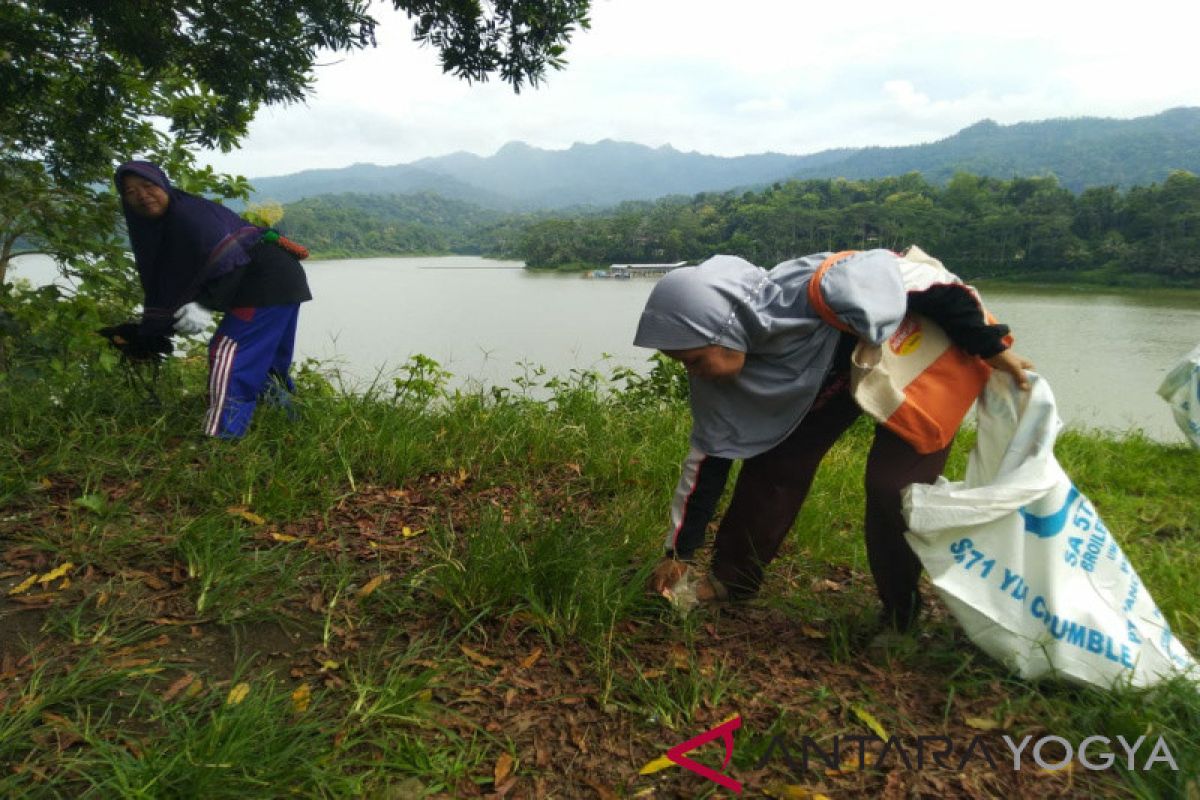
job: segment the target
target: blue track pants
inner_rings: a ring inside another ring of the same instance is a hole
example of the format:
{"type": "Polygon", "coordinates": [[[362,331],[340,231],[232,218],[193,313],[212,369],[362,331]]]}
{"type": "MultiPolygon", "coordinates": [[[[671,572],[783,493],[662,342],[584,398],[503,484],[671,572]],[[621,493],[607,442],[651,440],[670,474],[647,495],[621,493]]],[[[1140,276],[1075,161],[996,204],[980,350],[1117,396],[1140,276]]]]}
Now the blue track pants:
{"type": "Polygon", "coordinates": [[[239,438],[245,434],[259,399],[265,397],[285,405],[294,386],[289,375],[298,320],[299,304],[251,308],[235,308],[226,313],[209,345],[209,406],[203,423],[206,435],[224,438],[239,438]]]}

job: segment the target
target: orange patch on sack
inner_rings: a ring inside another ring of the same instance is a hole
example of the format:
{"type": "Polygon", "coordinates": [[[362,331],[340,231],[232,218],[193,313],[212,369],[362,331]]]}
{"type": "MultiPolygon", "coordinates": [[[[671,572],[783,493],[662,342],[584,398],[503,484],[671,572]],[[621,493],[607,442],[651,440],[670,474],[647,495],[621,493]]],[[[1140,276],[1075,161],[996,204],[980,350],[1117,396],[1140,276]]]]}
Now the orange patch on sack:
{"type": "Polygon", "coordinates": [[[916,350],[920,343],[923,335],[922,329],[919,321],[911,317],[906,317],[897,330],[888,340],[888,344],[893,353],[902,356],[907,355],[916,350]]]}

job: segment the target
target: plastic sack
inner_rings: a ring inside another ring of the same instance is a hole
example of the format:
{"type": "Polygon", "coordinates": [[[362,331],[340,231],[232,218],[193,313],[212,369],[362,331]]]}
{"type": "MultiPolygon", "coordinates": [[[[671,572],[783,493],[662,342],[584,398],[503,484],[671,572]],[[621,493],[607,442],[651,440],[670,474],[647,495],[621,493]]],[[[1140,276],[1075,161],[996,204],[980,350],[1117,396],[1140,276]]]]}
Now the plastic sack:
{"type": "Polygon", "coordinates": [[[698,581],[693,570],[689,566],[675,584],[663,591],[663,595],[670,603],[675,610],[685,617],[700,604],[696,589],[698,581]]]}
{"type": "Polygon", "coordinates": [[[1156,392],[1171,405],[1176,422],[1194,446],[1200,449],[1200,346],[1198,346],[1169,372],[1156,392]]]}
{"type": "Polygon", "coordinates": [[[1159,609],[1089,500],[1075,487],[1052,454],[1060,424],[1052,392],[1044,379],[1030,372],[1031,390],[1021,393],[1009,375],[993,373],[978,404],[978,435],[964,481],[913,485],[904,491],[904,512],[911,528],[908,539],[942,598],[977,646],[1027,679],[1053,675],[1106,688],[1118,683],[1146,686],[1168,676],[1189,670],[1195,680],[1197,663],[1172,634],[1159,609]]]}

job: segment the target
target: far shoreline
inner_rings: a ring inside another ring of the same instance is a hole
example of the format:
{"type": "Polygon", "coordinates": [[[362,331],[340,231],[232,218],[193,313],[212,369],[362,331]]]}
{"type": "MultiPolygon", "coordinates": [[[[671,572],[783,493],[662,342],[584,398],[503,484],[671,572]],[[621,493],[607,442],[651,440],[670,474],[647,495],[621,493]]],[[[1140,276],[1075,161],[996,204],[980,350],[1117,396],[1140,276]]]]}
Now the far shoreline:
{"type": "MultiPolygon", "coordinates": [[[[1064,272],[1011,275],[963,276],[965,281],[979,287],[993,287],[1003,289],[1027,288],[1039,290],[1058,290],[1079,292],[1090,291],[1121,293],[1132,291],[1141,294],[1160,292],[1194,294],[1200,304],[1200,280],[1171,282],[1146,274],[1130,274],[1111,281],[1100,279],[1095,270],[1075,275],[1064,272]]],[[[414,258],[471,257],[492,261],[524,262],[524,269],[540,273],[582,274],[594,270],[608,269],[610,264],[588,264],[577,262],[553,266],[531,266],[519,258],[473,253],[448,252],[392,253],[370,251],[361,253],[311,253],[310,261],[324,261],[387,258],[407,259],[414,258]]]]}

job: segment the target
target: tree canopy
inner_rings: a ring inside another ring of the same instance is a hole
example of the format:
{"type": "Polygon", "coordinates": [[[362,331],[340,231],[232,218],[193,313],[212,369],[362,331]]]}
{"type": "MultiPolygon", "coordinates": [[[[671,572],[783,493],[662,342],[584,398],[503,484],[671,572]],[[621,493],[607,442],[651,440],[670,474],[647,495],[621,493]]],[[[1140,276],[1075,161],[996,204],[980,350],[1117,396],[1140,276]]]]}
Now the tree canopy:
{"type": "MultiPolygon", "coordinates": [[[[0,5],[0,95],[6,99],[0,122],[0,193],[25,199],[59,198],[60,205],[92,208],[91,226],[78,227],[80,220],[51,213],[21,213],[21,200],[0,205],[0,255],[11,253],[20,237],[60,257],[69,257],[83,242],[111,239],[115,208],[103,198],[114,165],[136,154],[162,161],[183,188],[244,196],[247,186],[195,168],[194,147],[230,149],[243,137],[254,114],[261,106],[300,101],[310,88],[317,59],[324,52],[349,51],[374,45],[377,21],[368,13],[368,0],[111,0],[19,0],[0,5]],[[65,226],[72,231],[68,242],[59,235],[65,226]]],[[[544,80],[547,70],[563,67],[565,47],[576,30],[588,27],[589,0],[500,0],[486,4],[453,0],[392,0],[392,5],[413,19],[413,38],[438,50],[443,70],[473,82],[496,75],[517,90],[544,80]]],[[[0,256],[1,283],[7,262],[0,256]]]]}
{"type": "MultiPolygon", "coordinates": [[[[114,166],[131,157],[147,158],[161,164],[180,189],[228,198],[248,196],[248,182],[196,166],[197,148],[230,149],[237,145],[260,107],[300,101],[311,87],[314,69],[322,55],[374,46],[377,22],[369,13],[367,0],[8,0],[0,5],[0,235],[0,381],[12,363],[10,341],[20,342],[26,364],[45,363],[58,370],[90,359],[79,354],[95,350],[93,330],[129,308],[139,295],[124,243],[119,206],[110,180],[114,166]],[[76,278],[79,291],[65,299],[55,286],[29,292],[5,282],[12,257],[31,252],[51,254],[62,270],[76,278]]],[[[565,48],[576,30],[588,28],[589,0],[389,0],[413,22],[413,39],[437,49],[443,70],[469,81],[484,81],[494,74],[517,90],[542,82],[548,70],[563,68],[565,48]]]]}

